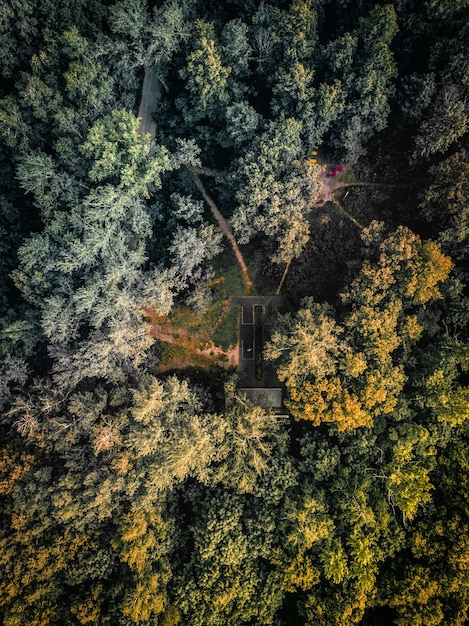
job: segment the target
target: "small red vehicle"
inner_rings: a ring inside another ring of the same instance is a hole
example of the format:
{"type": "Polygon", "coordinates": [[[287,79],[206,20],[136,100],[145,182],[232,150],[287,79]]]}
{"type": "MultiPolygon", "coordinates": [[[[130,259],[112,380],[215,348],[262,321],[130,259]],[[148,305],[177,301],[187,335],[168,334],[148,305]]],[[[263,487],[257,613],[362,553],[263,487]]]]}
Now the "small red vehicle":
{"type": "Polygon", "coordinates": [[[336,166],[333,171],[328,173],[328,176],[336,176],[337,173],[343,170],[343,166],[336,166]]]}

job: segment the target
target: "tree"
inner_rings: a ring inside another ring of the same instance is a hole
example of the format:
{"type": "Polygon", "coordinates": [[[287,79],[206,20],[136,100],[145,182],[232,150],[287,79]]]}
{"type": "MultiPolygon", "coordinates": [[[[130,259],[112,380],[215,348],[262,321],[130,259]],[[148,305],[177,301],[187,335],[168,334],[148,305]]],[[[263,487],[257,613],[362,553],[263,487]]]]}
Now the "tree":
{"type": "Polygon", "coordinates": [[[87,140],[83,146],[83,151],[86,156],[93,156],[93,161],[89,174],[91,180],[100,182],[108,180],[115,183],[131,195],[149,197],[149,186],[160,187],[161,183],[161,173],[170,167],[169,153],[165,147],[153,145],[149,137],[138,132],[139,120],[126,110],[115,110],[101,121],[96,123],[90,130],[87,140]]]}
{"type": "Polygon", "coordinates": [[[230,221],[241,242],[246,243],[259,233],[263,233],[277,241],[277,250],[273,258],[276,263],[287,262],[300,254],[308,238],[309,228],[306,218],[313,200],[319,192],[319,169],[305,162],[301,138],[301,123],[291,118],[281,118],[276,122],[270,122],[265,131],[253,140],[249,149],[234,163],[229,181],[233,186],[236,179],[235,193],[238,206],[230,221]]]}
{"type": "Polygon", "coordinates": [[[424,325],[419,323],[419,316],[408,315],[407,310],[420,306],[423,319],[428,301],[442,298],[438,285],[446,280],[452,267],[451,260],[443,255],[434,242],[422,242],[410,231],[401,227],[378,245],[374,262],[366,259],[361,270],[341,298],[350,308],[341,326],[335,322],[333,310],[307,299],[295,318],[289,315],[280,318],[278,327],[265,351],[266,358],[279,361],[277,369],[280,380],[285,381],[289,394],[287,404],[294,416],[300,419],[310,419],[317,425],[321,422],[334,422],[339,430],[372,425],[373,420],[384,414],[392,414],[396,407],[406,379],[402,362],[396,361],[395,352],[403,345],[407,354],[420,338],[424,325]]]}
{"type": "Polygon", "coordinates": [[[421,214],[429,221],[438,226],[439,232],[439,240],[443,250],[449,254],[455,261],[463,260],[466,256],[468,244],[469,220],[466,199],[469,193],[469,164],[462,159],[460,153],[456,154],[429,169],[432,177],[432,182],[427,188],[422,196],[422,201],[420,205],[421,214]]]}
{"type": "Polygon", "coordinates": [[[173,520],[165,518],[165,508],[163,504],[155,504],[154,506],[132,511],[126,514],[120,524],[120,538],[115,543],[120,551],[120,558],[129,568],[132,573],[122,604],[122,615],[128,617],[133,624],[147,623],[152,618],[163,613],[167,603],[166,588],[172,574],[168,558],[174,537],[175,530],[173,520]]]}
{"type": "Polygon", "coordinates": [[[215,228],[211,225],[204,224],[196,230],[194,227],[182,228],[181,226],[177,227],[169,250],[174,267],[176,267],[181,281],[185,283],[192,278],[196,278],[193,271],[200,268],[202,264],[219,254],[222,248],[221,244],[222,234],[215,232],[215,228]]]}
{"type": "Polygon", "coordinates": [[[427,624],[442,624],[448,621],[462,626],[467,618],[469,603],[467,591],[467,516],[463,511],[464,491],[467,486],[467,455],[463,450],[466,446],[465,438],[461,439],[458,433],[448,448],[441,449],[437,459],[442,481],[436,485],[436,492],[433,497],[435,504],[429,507],[410,531],[408,541],[410,557],[405,560],[398,558],[392,572],[385,574],[381,601],[388,604],[397,611],[397,623],[404,625],[414,623],[427,624]]]}
{"type": "Polygon", "coordinates": [[[250,493],[254,491],[260,476],[266,472],[269,466],[269,461],[277,439],[282,439],[281,430],[282,420],[273,414],[253,404],[239,392],[228,394],[228,404],[224,417],[224,436],[217,453],[221,463],[213,469],[213,482],[221,481],[242,493],[250,493]]]}
{"type": "Polygon", "coordinates": [[[194,511],[189,531],[193,550],[177,581],[178,585],[174,590],[174,602],[182,619],[187,616],[196,625],[213,625],[224,622],[239,626],[253,619],[266,624],[272,623],[284,596],[277,575],[266,566],[274,539],[275,509],[263,503],[262,499],[257,499],[253,507],[245,497],[228,490],[215,488],[203,494],[196,488],[185,494],[186,503],[194,511]]]}
{"type": "Polygon", "coordinates": [[[456,91],[449,89],[437,99],[420,125],[419,132],[415,140],[416,148],[413,154],[414,158],[428,156],[440,152],[444,153],[453,143],[467,132],[469,124],[465,103],[459,98],[456,91]]]}
{"type": "Polygon", "coordinates": [[[207,116],[217,116],[220,108],[229,101],[228,86],[228,78],[231,72],[231,67],[223,65],[213,26],[202,20],[198,20],[195,25],[191,49],[187,57],[187,65],[179,71],[181,78],[185,80],[185,84],[189,94],[189,101],[184,108],[184,114],[186,121],[198,121],[207,116]]]}
{"type": "Polygon", "coordinates": [[[260,125],[261,117],[252,106],[243,100],[232,104],[226,107],[226,129],[220,133],[219,140],[220,144],[224,147],[229,147],[232,145],[238,149],[244,144],[248,143],[260,125]]]}
{"type": "MultiPolygon", "coordinates": [[[[158,75],[164,76],[165,65],[169,63],[174,53],[178,51],[180,44],[188,35],[188,29],[186,24],[184,7],[173,1],[166,2],[160,7],[154,7],[152,16],[145,3],[140,0],[120,0],[111,7],[110,14],[110,26],[113,32],[123,39],[111,42],[114,46],[117,42],[117,50],[124,54],[124,66],[127,71],[147,66],[154,66],[158,75]]],[[[112,46],[108,52],[112,52],[112,46]]]]}
{"type": "Polygon", "coordinates": [[[221,50],[223,58],[227,67],[231,67],[233,75],[237,77],[243,78],[250,75],[249,64],[252,54],[252,48],[249,41],[248,28],[247,24],[240,19],[236,18],[226,23],[221,34],[221,50]]]}
{"type": "Polygon", "coordinates": [[[390,46],[398,30],[396,13],[392,4],[378,6],[371,10],[367,16],[359,18],[359,26],[351,32],[346,33],[334,41],[328,43],[324,51],[324,57],[326,84],[340,83],[343,87],[345,101],[342,114],[333,126],[330,141],[340,150],[344,150],[347,162],[354,164],[364,152],[364,144],[375,132],[384,129],[390,109],[389,99],[393,93],[392,79],[396,77],[396,68],[390,46]]]}
{"type": "Polygon", "coordinates": [[[318,37],[317,32],[317,12],[311,0],[294,0],[287,11],[279,11],[277,8],[274,32],[274,39],[282,45],[286,60],[290,62],[309,62],[314,53],[318,37]]]}
{"type": "Polygon", "coordinates": [[[20,266],[14,273],[15,280],[27,300],[41,311],[42,332],[53,347],[51,353],[56,361],[54,367],[58,381],[75,384],[85,377],[103,376],[121,380],[123,375],[141,364],[152,341],[143,324],[143,307],[152,306],[166,314],[171,306],[175,279],[174,272],[159,271],[144,273],[141,268],[145,260],[145,243],[150,233],[150,220],[139,199],[107,185],[92,192],[68,213],[55,211],[49,219],[44,233],[33,235],[19,250],[20,266]]]}
{"type": "Polygon", "coordinates": [[[151,377],[141,379],[140,387],[131,390],[98,386],[90,390],[62,392],[51,380],[37,380],[34,387],[17,395],[7,416],[10,426],[10,446],[3,450],[0,465],[2,491],[7,500],[0,530],[2,585],[0,604],[6,623],[15,624],[15,616],[22,612],[32,624],[71,620],[70,613],[85,621],[93,615],[114,623],[141,623],[163,612],[167,606],[166,587],[172,576],[171,554],[175,549],[178,531],[172,513],[176,502],[166,499],[168,491],[191,475],[205,481],[222,431],[219,417],[204,413],[199,399],[187,384],[173,377],[162,383],[151,377]],[[19,435],[32,452],[17,454],[19,435]],[[100,609],[110,601],[113,609],[100,609]]]}

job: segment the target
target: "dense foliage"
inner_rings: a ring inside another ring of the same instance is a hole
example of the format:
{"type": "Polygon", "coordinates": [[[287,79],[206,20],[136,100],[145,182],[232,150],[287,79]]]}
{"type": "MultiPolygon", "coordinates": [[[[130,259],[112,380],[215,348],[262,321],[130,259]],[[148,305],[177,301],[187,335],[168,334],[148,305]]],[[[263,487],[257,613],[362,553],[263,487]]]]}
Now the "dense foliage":
{"type": "Polygon", "coordinates": [[[0,619],[5,626],[106,625],[154,625],[463,626],[469,617],[469,414],[467,325],[469,155],[468,150],[469,23],[468,0],[290,0],[209,2],[202,0],[6,0],[0,4],[0,272],[0,498],[0,619]],[[215,299],[227,248],[192,174],[199,171],[250,263],[256,289],[264,294],[288,267],[283,289],[291,307],[278,318],[264,353],[284,385],[287,417],[256,406],[240,392],[234,370],[159,372],[163,346],[151,334],[151,320],[184,305],[201,315],[215,299]],[[139,132],[138,108],[144,71],[151,66],[161,91],[155,104],[156,139],[139,132]],[[320,197],[325,163],[345,163],[351,176],[349,190],[324,204],[320,197]]]}

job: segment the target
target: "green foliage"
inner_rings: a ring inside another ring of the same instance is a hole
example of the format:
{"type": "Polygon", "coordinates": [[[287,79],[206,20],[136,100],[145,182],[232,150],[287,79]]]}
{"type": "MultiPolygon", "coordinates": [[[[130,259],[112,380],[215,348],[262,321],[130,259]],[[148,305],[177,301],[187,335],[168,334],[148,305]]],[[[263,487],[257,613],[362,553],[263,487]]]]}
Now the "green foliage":
{"type": "Polygon", "coordinates": [[[468,612],[468,410],[467,187],[467,2],[450,0],[378,4],[348,0],[253,2],[46,0],[7,0],[0,5],[0,132],[2,177],[0,181],[0,497],[0,617],[5,625],[99,624],[103,626],[295,624],[334,626],[369,623],[372,609],[392,609],[397,625],[466,624],[468,612]],[[162,318],[194,335],[212,338],[226,347],[237,342],[239,319],[228,298],[245,292],[239,265],[218,229],[192,178],[198,171],[241,245],[258,292],[270,293],[284,267],[270,268],[271,263],[286,264],[299,310],[286,300],[268,344],[252,363],[254,374],[274,360],[290,416],[282,416],[246,400],[230,372],[191,370],[167,377],[152,343],[162,318]],[[140,133],[137,112],[143,71],[150,66],[160,86],[153,106],[158,141],[140,133]],[[343,206],[315,201],[336,183],[387,183],[397,181],[387,192],[343,191],[343,206]],[[325,166],[344,162],[345,178],[328,179],[325,166]],[[367,227],[354,235],[345,209],[367,227]],[[317,165],[309,157],[320,146],[317,165]],[[326,294],[329,303],[309,297],[326,294]]]}
{"type": "Polygon", "coordinates": [[[273,258],[274,262],[285,263],[299,255],[308,239],[309,231],[307,216],[312,202],[319,192],[318,176],[320,171],[303,160],[303,150],[301,142],[301,123],[291,118],[280,118],[279,120],[270,122],[265,132],[253,140],[249,149],[242,158],[238,159],[230,176],[230,181],[236,180],[236,198],[238,206],[230,221],[241,242],[246,243],[260,233],[273,237],[277,245],[277,250],[273,258]]]}
{"type": "Polygon", "coordinates": [[[227,89],[227,81],[231,71],[231,67],[223,65],[218,46],[215,40],[215,33],[213,26],[199,19],[195,25],[192,49],[187,58],[187,66],[180,71],[181,78],[185,80],[186,87],[190,95],[192,110],[186,109],[186,118],[196,122],[205,115],[216,114],[218,106],[229,101],[229,97],[227,89]]]}
{"type": "Polygon", "coordinates": [[[413,156],[427,156],[439,152],[444,153],[453,143],[467,132],[469,125],[465,104],[454,95],[450,93],[445,95],[438,101],[435,104],[429,112],[428,116],[422,123],[416,141],[416,149],[413,156]]]}
{"type": "Polygon", "coordinates": [[[468,253],[469,219],[467,205],[467,198],[469,194],[469,164],[457,153],[451,157],[434,166],[430,170],[432,182],[425,191],[420,207],[422,215],[430,222],[438,221],[439,229],[439,240],[443,248],[454,260],[462,260],[468,253]]]}
{"type": "Polygon", "coordinates": [[[69,214],[57,211],[49,218],[46,230],[26,240],[19,251],[20,267],[13,273],[16,283],[27,300],[41,311],[41,324],[44,335],[54,347],[51,352],[56,360],[55,369],[61,384],[75,384],[85,377],[105,376],[112,379],[121,378],[127,367],[138,366],[152,342],[142,325],[142,308],[153,304],[163,313],[168,311],[172,303],[172,273],[156,272],[144,275],[140,269],[145,259],[145,241],[150,232],[150,222],[140,200],[108,185],[94,190],[79,204],[75,205],[69,214]],[[81,342],[76,342],[81,334],[81,342]]]}
{"type": "Polygon", "coordinates": [[[258,406],[254,405],[240,393],[235,394],[229,393],[228,398],[228,404],[225,414],[224,431],[224,440],[220,446],[218,454],[220,458],[225,458],[219,467],[214,470],[214,482],[221,481],[242,493],[251,493],[255,489],[255,485],[259,477],[266,472],[269,466],[269,459],[275,444],[275,440],[281,437],[281,419],[258,406]]]}
{"type": "Polygon", "coordinates": [[[110,116],[95,124],[90,130],[87,140],[83,146],[84,155],[93,156],[93,163],[89,173],[90,180],[101,182],[106,180],[115,183],[131,195],[149,197],[148,185],[152,185],[157,187],[161,187],[161,173],[169,168],[170,162],[167,150],[161,146],[153,146],[150,137],[139,133],[139,120],[127,111],[121,110],[112,112],[110,116]]]}

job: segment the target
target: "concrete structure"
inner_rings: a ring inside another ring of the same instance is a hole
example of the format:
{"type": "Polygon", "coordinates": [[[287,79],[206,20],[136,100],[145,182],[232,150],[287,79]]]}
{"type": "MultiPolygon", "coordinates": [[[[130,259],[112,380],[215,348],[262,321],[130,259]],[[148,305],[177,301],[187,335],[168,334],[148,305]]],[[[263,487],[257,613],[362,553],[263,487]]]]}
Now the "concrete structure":
{"type": "Polygon", "coordinates": [[[264,408],[271,408],[275,410],[279,410],[283,412],[283,390],[280,388],[240,388],[239,391],[243,392],[251,402],[264,408]]]}
{"type": "Polygon", "coordinates": [[[279,296],[245,296],[245,297],[231,297],[232,305],[240,307],[239,329],[239,349],[240,391],[244,392],[251,401],[260,406],[273,409],[275,412],[284,414],[282,386],[279,381],[273,364],[263,359],[263,346],[270,338],[272,324],[278,312],[281,312],[285,304],[284,299],[279,296]]]}

